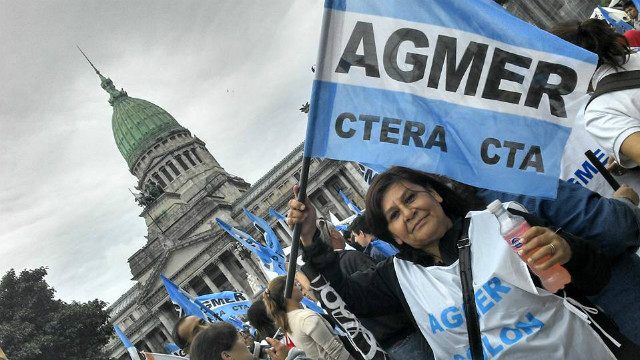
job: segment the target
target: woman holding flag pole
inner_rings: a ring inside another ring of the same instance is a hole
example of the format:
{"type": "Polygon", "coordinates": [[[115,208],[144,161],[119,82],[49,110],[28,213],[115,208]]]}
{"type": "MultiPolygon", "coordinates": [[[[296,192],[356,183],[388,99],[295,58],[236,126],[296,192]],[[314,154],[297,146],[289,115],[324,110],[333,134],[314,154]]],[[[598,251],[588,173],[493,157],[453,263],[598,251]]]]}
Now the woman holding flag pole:
{"type": "MultiPolygon", "coordinates": [[[[496,227],[495,217],[487,212],[471,212],[469,225],[464,220],[468,212],[478,208],[474,199],[465,199],[427,174],[410,169],[395,167],[378,176],[368,190],[366,202],[366,218],[376,236],[383,240],[396,243],[402,251],[395,257],[379,264],[376,268],[347,277],[343,276],[336,265],[337,258],[333,252],[323,247],[315,224],[316,214],[311,204],[291,199],[288,220],[289,225],[299,224],[306,260],[330,281],[356,315],[369,316],[405,310],[433,349],[436,359],[482,359],[483,353],[490,358],[523,359],[586,359],[633,358],[638,349],[615,329],[615,325],[595,309],[580,304],[568,295],[586,302],[584,296],[596,293],[608,283],[610,267],[607,258],[589,244],[560,230],[555,232],[543,227],[534,227],[523,236],[523,251],[530,256],[530,265],[545,268],[561,263],[571,274],[572,280],[564,293],[552,294],[544,289],[505,243],[496,227]],[[469,315],[464,314],[456,242],[468,230],[470,240],[475,303],[479,317],[479,332],[469,337],[467,329],[469,315]],[[480,344],[473,352],[469,344],[480,344]],[[550,259],[540,260],[550,254],[550,259]]],[[[540,220],[524,215],[534,225],[540,220]]]]}

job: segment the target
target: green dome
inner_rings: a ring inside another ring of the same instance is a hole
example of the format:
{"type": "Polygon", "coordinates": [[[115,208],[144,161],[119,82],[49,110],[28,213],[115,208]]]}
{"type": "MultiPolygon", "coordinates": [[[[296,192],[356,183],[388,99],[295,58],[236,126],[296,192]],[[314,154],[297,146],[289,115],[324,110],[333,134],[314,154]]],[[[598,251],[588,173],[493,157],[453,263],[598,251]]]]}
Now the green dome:
{"type": "Polygon", "coordinates": [[[129,97],[121,90],[121,95],[111,100],[113,106],[112,127],[115,140],[117,147],[129,166],[130,169],[141,155],[157,142],[157,138],[161,135],[176,131],[185,130],[168,112],[156,105],[145,100],[129,97]]]}

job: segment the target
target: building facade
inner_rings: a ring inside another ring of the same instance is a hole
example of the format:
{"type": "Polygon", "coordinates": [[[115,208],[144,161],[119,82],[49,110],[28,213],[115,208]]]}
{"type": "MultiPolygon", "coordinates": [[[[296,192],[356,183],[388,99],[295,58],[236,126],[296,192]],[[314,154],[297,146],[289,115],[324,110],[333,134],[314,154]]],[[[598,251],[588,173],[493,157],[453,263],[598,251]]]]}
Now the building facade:
{"type": "MultiPolygon", "coordinates": [[[[135,285],[109,307],[112,323],[119,326],[139,350],[165,354],[164,344],[174,342],[171,333],[178,316],[158,275],[163,274],[186,291],[195,296],[226,290],[238,290],[253,296],[267,281],[254,257],[215,223],[217,217],[257,238],[262,237],[242,212],[243,207],[268,220],[285,247],[290,244],[287,231],[276,221],[268,217],[269,207],[286,213],[288,201],[292,198],[292,188],[299,180],[301,169],[303,144],[298,146],[253,185],[225,171],[206,147],[205,143],[179,124],[167,111],[145,100],[129,97],[125,90],[117,90],[112,81],[94,68],[113,108],[112,124],[115,142],[130,171],[138,180],[135,199],[143,209],[140,215],[147,225],[148,232],[146,245],[133,254],[128,260],[135,285]]],[[[329,211],[342,220],[352,214],[337,193],[341,190],[359,206],[363,206],[366,186],[357,164],[323,159],[313,159],[311,163],[307,195],[319,211],[328,217],[329,211]]],[[[112,359],[128,359],[129,355],[115,335],[104,349],[112,359]]]]}

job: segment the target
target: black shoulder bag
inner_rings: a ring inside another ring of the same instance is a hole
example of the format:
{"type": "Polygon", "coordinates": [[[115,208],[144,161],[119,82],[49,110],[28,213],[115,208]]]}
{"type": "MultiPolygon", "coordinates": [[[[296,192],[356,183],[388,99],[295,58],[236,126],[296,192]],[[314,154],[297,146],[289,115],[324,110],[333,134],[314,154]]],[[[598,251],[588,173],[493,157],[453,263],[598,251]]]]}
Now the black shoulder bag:
{"type": "Polygon", "coordinates": [[[617,72],[604,77],[599,81],[595,90],[592,94],[587,104],[587,108],[593,100],[601,95],[612,92],[637,88],[640,88],[640,70],[633,70],[631,71],[617,72]]]}
{"type": "Polygon", "coordinates": [[[481,335],[479,321],[477,313],[473,285],[473,279],[471,265],[470,240],[468,235],[470,223],[470,218],[465,218],[463,224],[463,233],[457,244],[459,251],[459,259],[460,275],[462,287],[464,308],[471,355],[473,360],[480,360],[484,359],[482,347],[481,335]]]}

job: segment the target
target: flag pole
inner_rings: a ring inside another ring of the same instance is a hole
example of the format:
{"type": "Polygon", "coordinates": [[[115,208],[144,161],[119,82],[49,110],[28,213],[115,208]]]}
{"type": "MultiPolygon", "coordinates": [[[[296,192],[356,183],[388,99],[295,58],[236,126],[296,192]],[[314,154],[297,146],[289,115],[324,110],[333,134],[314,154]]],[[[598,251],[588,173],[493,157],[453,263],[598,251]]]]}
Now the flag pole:
{"type": "MultiPolygon", "coordinates": [[[[306,198],[306,193],[311,156],[313,145],[313,138],[318,112],[319,95],[317,89],[319,85],[318,80],[321,79],[324,72],[324,64],[323,57],[328,45],[330,22],[331,24],[331,4],[334,0],[326,0],[325,5],[319,43],[319,48],[317,66],[315,70],[315,79],[313,85],[305,139],[299,188],[298,196],[297,200],[304,203],[306,198]]],[[[296,268],[302,224],[299,223],[294,225],[291,248],[289,265],[285,287],[285,299],[291,299],[296,268]]]]}
{"type": "MultiPolygon", "coordinates": [[[[294,226],[292,237],[291,249],[287,276],[285,288],[285,298],[290,299],[292,295],[293,283],[294,283],[299,247],[302,224],[297,222],[294,226]]],[[[304,155],[302,161],[302,167],[301,171],[298,196],[297,200],[304,203],[306,198],[306,191],[311,157],[304,155]]]]}

